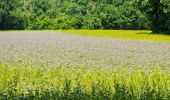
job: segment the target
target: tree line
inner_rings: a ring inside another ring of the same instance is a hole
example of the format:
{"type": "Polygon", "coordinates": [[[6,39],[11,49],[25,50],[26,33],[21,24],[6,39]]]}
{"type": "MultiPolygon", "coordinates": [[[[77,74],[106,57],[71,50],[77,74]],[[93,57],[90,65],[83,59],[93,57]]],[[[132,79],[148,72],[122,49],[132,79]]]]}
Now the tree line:
{"type": "Polygon", "coordinates": [[[102,29],[151,29],[155,32],[166,32],[166,33],[170,32],[170,4],[169,0],[0,0],[0,30],[13,29],[32,29],[30,30],[39,29],[37,30],[46,29],[102,29]]]}

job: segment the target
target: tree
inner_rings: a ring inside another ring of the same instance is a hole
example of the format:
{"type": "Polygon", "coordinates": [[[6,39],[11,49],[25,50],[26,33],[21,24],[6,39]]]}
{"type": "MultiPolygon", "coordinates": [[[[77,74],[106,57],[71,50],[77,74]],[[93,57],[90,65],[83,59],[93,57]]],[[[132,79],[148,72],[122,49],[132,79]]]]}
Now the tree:
{"type": "MultiPolygon", "coordinates": [[[[0,29],[79,29],[83,28],[88,29],[150,29],[150,23],[159,22],[161,18],[157,19],[153,19],[150,21],[146,15],[146,8],[148,9],[148,7],[144,7],[142,3],[147,1],[148,4],[148,0],[0,0],[0,29]]],[[[161,21],[165,23],[154,24],[153,28],[160,30],[161,29],[165,30],[169,30],[170,28],[170,22],[169,20],[168,22],[170,9],[168,5],[167,8],[161,5],[163,11],[163,18],[161,21]],[[159,27],[157,26],[160,25],[159,27]]],[[[151,8],[156,4],[152,4],[153,0],[151,0],[149,4],[151,9],[150,8],[149,18],[152,18],[152,16],[156,16],[156,14],[151,12],[155,9],[151,8]]],[[[169,0],[161,0],[161,3],[164,2],[164,4],[169,4],[169,0]]],[[[160,17],[162,18],[162,16],[155,17],[157,18],[160,17]]]]}
{"type": "Polygon", "coordinates": [[[23,23],[22,19],[18,16],[16,14],[18,13],[16,13],[17,11],[16,10],[18,6],[18,4],[17,0],[1,0],[0,3],[0,25],[1,23],[0,29],[23,29],[24,27],[23,28],[23,23]]]}
{"type": "Polygon", "coordinates": [[[154,31],[152,32],[157,32],[159,33],[164,32],[169,33],[170,31],[170,27],[169,29],[170,25],[169,26],[170,18],[170,11],[169,4],[168,0],[149,0],[149,3],[148,1],[150,8],[150,9],[148,13],[150,20],[151,18],[151,24],[152,22],[151,29],[154,31]]]}

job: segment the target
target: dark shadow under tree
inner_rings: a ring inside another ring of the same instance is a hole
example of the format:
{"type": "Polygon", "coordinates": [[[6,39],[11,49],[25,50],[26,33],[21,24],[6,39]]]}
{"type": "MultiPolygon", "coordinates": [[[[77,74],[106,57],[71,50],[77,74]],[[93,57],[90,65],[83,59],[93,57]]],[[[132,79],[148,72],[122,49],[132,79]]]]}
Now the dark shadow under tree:
{"type": "Polygon", "coordinates": [[[149,0],[148,4],[149,4],[150,9],[148,13],[149,17],[151,21],[151,28],[153,32],[160,33],[165,33],[170,34],[170,12],[169,8],[170,4],[169,4],[170,2],[169,2],[165,0],[164,1],[160,0],[149,0]]]}

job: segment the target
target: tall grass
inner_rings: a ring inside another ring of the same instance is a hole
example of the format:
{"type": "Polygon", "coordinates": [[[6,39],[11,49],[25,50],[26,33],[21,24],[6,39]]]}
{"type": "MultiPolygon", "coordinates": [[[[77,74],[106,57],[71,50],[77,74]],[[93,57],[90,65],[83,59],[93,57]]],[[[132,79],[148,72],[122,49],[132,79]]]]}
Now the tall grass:
{"type": "Polygon", "coordinates": [[[123,68],[121,68],[116,71],[112,70],[98,69],[70,69],[63,67],[65,66],[47,68],[41,67],[33,67],[25,65],[24,66],[14,65],[4,65],[0,64],[0,99],[49,99],[54,100],[52,99],[67,100],[79,100],[81,99],[86,100],[90,99],[91,100],[111,100],[109,99],[118,100],[169,100],[170,96],[170,73],[162,70],[152,70],[150,71],[134,69],[129,72],[123,68]]]}

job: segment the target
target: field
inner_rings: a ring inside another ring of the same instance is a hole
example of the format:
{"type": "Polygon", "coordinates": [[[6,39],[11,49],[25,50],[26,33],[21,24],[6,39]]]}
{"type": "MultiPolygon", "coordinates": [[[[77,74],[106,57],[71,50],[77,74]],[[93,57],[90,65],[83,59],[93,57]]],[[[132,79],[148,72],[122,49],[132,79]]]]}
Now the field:
{"type": "Polygon", "coordinates": [[[105,99],[122,100],[170,100],[170,43],[170,36],[166,35],[158,35],[150,34],[150,31],[138,31],[106,30],[60,30],[56,31],[0,31],[0,99],[46,99],[81,100],[79,99],[88,100],[101,100],[105,99]]]}
{"type": "Polygon", "coordinates": [[[126,39],[141,40],[147,40],[161,42],[166,42],[170,43],[170,36],[164,35],[153,33],[151,31],[147,30],[58,30],[61,32],[74,34],[87,36],[100,37],[114,38],[118,39],[116,38],[122,39],[126,39]]]}

